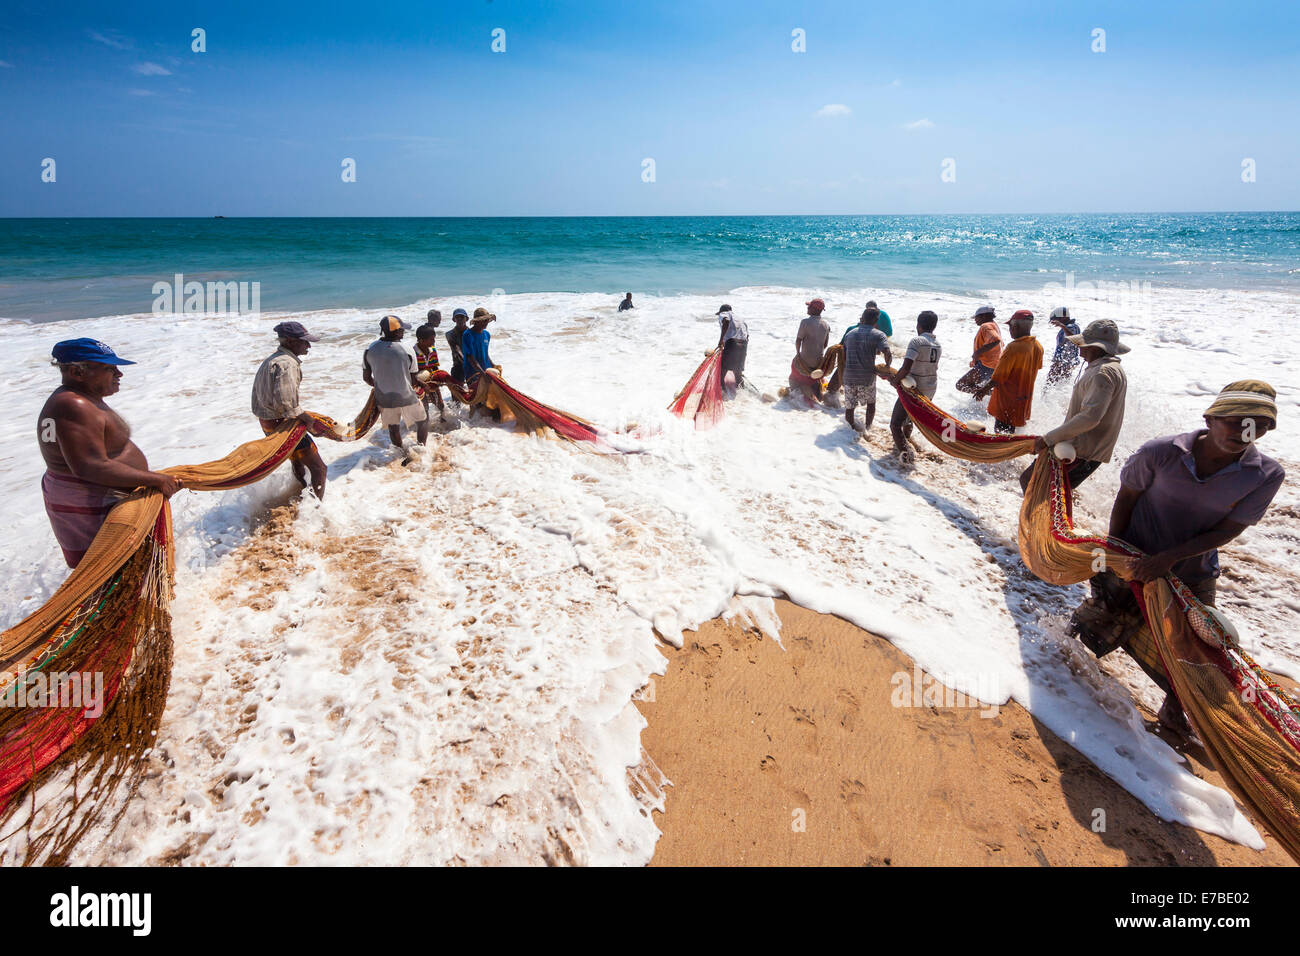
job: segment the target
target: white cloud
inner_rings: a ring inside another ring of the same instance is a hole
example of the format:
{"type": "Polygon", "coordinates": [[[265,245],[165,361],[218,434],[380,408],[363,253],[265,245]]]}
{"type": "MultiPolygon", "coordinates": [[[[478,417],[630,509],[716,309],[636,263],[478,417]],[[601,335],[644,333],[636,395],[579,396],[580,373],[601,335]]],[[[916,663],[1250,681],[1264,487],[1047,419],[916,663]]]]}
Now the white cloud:
{"type": "Polygon", "coordinates": [[[128,90],[128,93],[133,96],[150,96],[154,95],[153,91],[144,89],[134,88],[128,90]]]}
{"type": "Polygon", "coordinates": [[[841,104],[828,104],[819,109],[815,115],[818,117],[833,117],[846,116],[851,114],[851,110],[847,105],[841,104]]]}
{"type": "Polygon", "coordinates": [[[147,76],[162,76],[171,75],[171,71],[159,64],[149,61],[134,64],[132,68],[136,73],[147,76]]]}
{"type": "Polygon", "coordinates": [[[114,31],[109,31],[107,35],[89,29],[87,33],[92,40],[116,49],[128,49],[132,47],[131,41],[114,31]]]}
{"type": "Polygon", "coordinates": [[[903,86],[902,80],[897,78],[893,80],[887,85],[891,88],[898,88],[903,86]]]}
{"type": "Polygon", "coordinates": [[[933,128],[935,124],[927,118],[923,118],[911,122],[905,123],[903,128],[909,131],[915,131],[933,128]]]}

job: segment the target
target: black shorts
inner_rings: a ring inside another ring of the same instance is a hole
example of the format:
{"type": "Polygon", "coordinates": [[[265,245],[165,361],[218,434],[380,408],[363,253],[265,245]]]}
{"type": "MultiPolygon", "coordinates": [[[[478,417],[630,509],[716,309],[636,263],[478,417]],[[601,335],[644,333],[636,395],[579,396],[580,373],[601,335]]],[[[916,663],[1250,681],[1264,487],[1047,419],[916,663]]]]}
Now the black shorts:
{"type": "Polygon", "coordinates": [[[721,361],[721,372],[723,376],[729,371],[739,374],[743,373],[747,354],[747,342],[733,339],[724,343],[721,361]]]}

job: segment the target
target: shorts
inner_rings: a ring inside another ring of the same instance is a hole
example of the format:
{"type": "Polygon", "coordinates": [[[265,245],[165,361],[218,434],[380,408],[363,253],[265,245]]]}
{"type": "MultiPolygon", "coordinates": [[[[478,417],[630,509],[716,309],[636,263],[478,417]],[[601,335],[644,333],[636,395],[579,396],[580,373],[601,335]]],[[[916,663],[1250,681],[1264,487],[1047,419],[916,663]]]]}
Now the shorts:
{"type": "Polygon", "coordinates": [[[724,343],[721,359],[721,374],[724,378],[728,371],[733,372],[738,380],[743,374],[746,361],[748,342],[734,339],[724,343]]]}
{"type": "Polygon", "coordinates": [[[876,395],[875,382],[870,385],[844,385],[844,406],[846,410],[851,410],[860,405],[874,406],[876,402],[876,395]]]}
{"type": "MultiPolygon", "coordinates": [[[[304,435],[300,442],[296,445],[290,456],[290,461],[296,463],[305,463],[307,458],[316,447],[314,440],[310,435],[304,435]]],[[[258,419],[265,435],[269,435],[278,430],[287,422],[294,421],[290,419],[266,420],[258,419]]]]}
{"type": "Polygon", "coordinates": [[[382,425],[390,427],[405,423],[408,427],[426,421],[427,415],[423,401],[419,401],[402,407],[380,409],[380,418],[382,425]]]}

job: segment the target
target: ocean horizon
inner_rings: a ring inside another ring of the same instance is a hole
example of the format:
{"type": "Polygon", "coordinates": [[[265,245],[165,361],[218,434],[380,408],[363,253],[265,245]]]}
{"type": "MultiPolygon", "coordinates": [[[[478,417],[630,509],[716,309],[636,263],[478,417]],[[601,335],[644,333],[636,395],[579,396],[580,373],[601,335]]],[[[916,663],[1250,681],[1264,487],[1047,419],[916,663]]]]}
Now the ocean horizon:
{"type": "Polygon", "coordinates": [[[429,297],[532,293],[724,294],[738,288],[876,289],[974,296],[988,290],[1032,290],[1063,281],[1147,283],[1171,288],[1293,291],[1300,286],[1300,212],[1197,213],[694,216],[119,218],[0,219],[0,319],[40,322],[155,312],[155,283],[185,280],[258,283],[260,310],[281,313],[337,308],[395,308],[429,297]]]}

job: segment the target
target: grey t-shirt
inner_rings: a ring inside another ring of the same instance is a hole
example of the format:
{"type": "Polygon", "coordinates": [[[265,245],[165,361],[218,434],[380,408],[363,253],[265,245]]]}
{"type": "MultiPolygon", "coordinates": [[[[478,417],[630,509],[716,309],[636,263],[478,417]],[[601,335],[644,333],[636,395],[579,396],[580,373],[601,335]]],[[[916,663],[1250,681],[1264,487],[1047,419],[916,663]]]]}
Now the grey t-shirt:
{"type": "Polygon", "coordinates": [[[909,374],[915,379],[917,390],[927,398],[933,398],[937,389],[937,370],[942,348],[933,333],[922,333],[909,342],[904,358],[911,359],[913,363],[909,374]]]}
{"type": "Polygon", "coordinates": [[[399,408],[418,403],[418,399],[411,385],[410,376],[419,370],[414,354],[399,342],[380,339],[374,342],[366,349],[365,360],[371,370],[375,384],[376,404],[381,408],[399,408]]]}
{"type": "Polygon", "coordinates": [[[818,316],[808,316],[801,321],[799,328],[798,336],[802,338],[802,345],[799,351],[799,356],[809,367],[816,368],[820,366],[830,337],[830,327],[826,320],[818,316]]]}
{"type": "Polygon", "coordinates": [[[844,337],[845,362],[843,380],[844,385],[865,386],[874,386],[876,379],[876,357],[879,350],[888,350],[888,341],[883,332],[873,326],[863,326],[859,325],[849,330],[844,337]]]}

